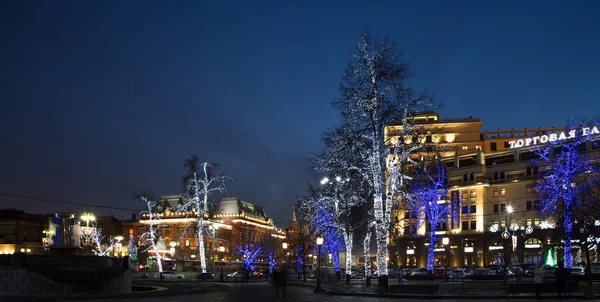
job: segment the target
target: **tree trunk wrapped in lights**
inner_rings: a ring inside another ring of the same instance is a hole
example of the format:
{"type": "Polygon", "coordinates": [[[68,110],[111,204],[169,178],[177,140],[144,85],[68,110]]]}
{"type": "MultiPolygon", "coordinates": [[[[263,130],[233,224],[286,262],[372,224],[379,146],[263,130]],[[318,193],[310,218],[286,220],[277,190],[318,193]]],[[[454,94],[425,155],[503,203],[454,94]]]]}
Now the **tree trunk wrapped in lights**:
{"type": "MultiPolygon", "coordinates": [[[[361,154],[367,167],[356,170],[371,188],[377,247],[377,264],[387,263],[388,253],[387,245],[393,197],[401,203],[402,196],[395,196],[404,179],[400,172],[403,165],[407,163],[411,149],[416,148],[421,142],[415,141],[409,147],[402,139],[397,142],[398,156],[389,161],[393,166],[388,166],[389,147],[386,142],[385,127],[392,124],[403,123],[402,135],[411,135],[415,125],[412,116],[418,112],[430,111],[435,107],[427,94],[416,94],[404,84],[409,76],[407,65],[400,60],[401,53],[394,49],[395,43],[386,38],[379,40],[366,33],[359,38],[358,52],[352,55],[340,88],[342,97],[333,103],[342,112],[342,125],[339,127],[353,133],[365,147],[361,154]]],[[[378,265],[377,272],[380,279],[380,286],[387,286],[387,265],[378,265]]],[[[350,166],[346,170],[355,168],[350,166]]]]}
{"type": "Polygon", "coordinates": [[[456,206],[455,201],[451,199],[447,200],[448,195],[445,174],[445,168],[441,162],[436,162],[429,167],[416,167],[414,170],[414,177],[410,183],[409,192],[409,196],[407,201],[408,209],[412,212],[416,212],[421,214],[417,223],[416,228],[424,224],[428,226],[428,232],[429,242],[427,262],[427,270],[433,272],[435,261],[434,254],[437,241],[436,233],[438,224],[447,222],[449,213],[451,213],[450,209],[456,206]]]}
{"type": "Polygon", "coordinates": [[[151,194],[147,193],[140,193],[135,197],[142,201],[145,205],[147,210],[142,212],[142,217],[147,217],[147,223],[146,232],[140,236],[140,243],[143,245],[149,245],[146,251],[152,249],[155,255],[159,273],[162,274],[163,270],[162,265],[162,257],[158,248],[157,244],[161,237],[159,233],[159,230],[162,225],[160,217],[155,212],[158,202],[152,198],[151,194]]]}
{"type": "Polygon", "coordinates": [[[259,245],[255,244],[247,244],[244,246],[233,245],[238,249],[238,253],[242,258],[245,272],[247,277],[249,276],[249,272],[254,270],[254,265],[256,258],[262,255],[262,249],[259,245]]]}
{"type": "Polygon", "coordinates": [[[225,182],[231,178],[221,174],[216,170],[217,165],[204,162],[200,162],[198,155],[192,155],[190,158],[185,160],[184,165],[188,170],[181,180],[184,186],[187,194],[190,197],[187,202],[179,207],[177,211],[186,211],[189,209],[194,209],[196,216],[196,234],[198,242],[197,246],[198,254],[200,260],[202,273],[206,273],[207,266],[206,261],[204,243],[204,229],[203,222],[206,214],[208,216],[208,196],[214,192],[226,193],[225,186],[225,182]]]}

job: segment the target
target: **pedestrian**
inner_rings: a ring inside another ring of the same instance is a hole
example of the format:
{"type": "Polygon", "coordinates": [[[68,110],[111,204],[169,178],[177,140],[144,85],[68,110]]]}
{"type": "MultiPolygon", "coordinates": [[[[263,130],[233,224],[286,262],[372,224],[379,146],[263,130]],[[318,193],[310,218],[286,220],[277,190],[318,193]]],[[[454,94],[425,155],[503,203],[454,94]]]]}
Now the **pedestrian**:
{"type": "Polygon", "coordinates": [[[565,292],[566,288],[566,284],[568,276],[568,270],[564,268],[562,261],[558,262],[558,267],[555,272],[556,277],[555,281],[559,299],[562,299],[562,293],[565,292]]]}
{"type": "Polygon", "coordinates": [[[544,274],[543,265],[541,261],[540,260],[535,267],[534,274],[534,279],[536,294],[536,299],[541,299],[541,292],[544,282],[544,274]]]}
{"type": "Polygon", "coordinates": [[[286,293],[287,276],[286,275],[284,270],[280,267],[273,274],[273,282],[275,289],[275,297],[278,297],[280,292],[282,293],[282,297],[285,297],[286,293]]]}

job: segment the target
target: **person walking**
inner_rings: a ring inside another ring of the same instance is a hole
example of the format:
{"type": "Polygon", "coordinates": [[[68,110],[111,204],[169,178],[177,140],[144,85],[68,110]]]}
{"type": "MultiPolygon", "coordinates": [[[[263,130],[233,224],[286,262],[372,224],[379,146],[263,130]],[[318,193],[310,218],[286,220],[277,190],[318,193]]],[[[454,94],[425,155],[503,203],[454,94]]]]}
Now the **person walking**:
{"type": "Polygon", "coordinates": [[[286,293],[287,275],[286,277],[285,269],[284,271],[281,267],[276,270],[278,271],[273,272],[273,282],[275,289],[275,297],[278,297],[280,292],[282,293],[282,297],[285,297],[286,293]]]}
{"type": "Polygon", "coordinates": [[[565,292],[566,288],[566,284],[569,273],[567,269],[565,269],[563,264],[561,260],[558,264],[558,267],[555,272],[556,278],[555,282],[558,293],[559,300],[560,299],[562,299],[562,293],[565,292]]]}
{"type": "Polygon", "coordinates": [[[536,264],[534,272],[534,279],[536,294],[536,299],[541,299],[541,292],[544,282],[544,274],[543,265],[541,261],[536,264]]]}

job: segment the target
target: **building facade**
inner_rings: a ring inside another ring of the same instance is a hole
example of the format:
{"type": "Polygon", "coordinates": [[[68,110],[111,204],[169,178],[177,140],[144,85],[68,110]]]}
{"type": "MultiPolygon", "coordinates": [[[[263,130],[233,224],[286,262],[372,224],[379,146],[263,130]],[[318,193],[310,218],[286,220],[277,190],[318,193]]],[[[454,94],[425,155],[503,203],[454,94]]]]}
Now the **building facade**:
{"type": "MultiPolygon", "coordinates": [[[[264,252],[255,260],[259,263],[267,264],[269,248],[273,250],[279,255],[282,241],[285,240],[285,232],[275,227],[271,218],[267,216],[265,210],[248,202],[234,198],[223,198],[214,211],[205,215],[204,224],[205,233],[203,237],[206,261],[208,267],[213,269],[224,265],[236,265],[242,262],[238,247],[243,248],[248,244],[260,246],[264,252]]],[[[184,203],[184,196],[178,195],[162,196],[154,214],[159,216],[161,225],[159,232],[160,238],[158,250],[168,262],[179,262],[177,270],[199,270],[200,266],[196,228],[197,216],[195,211],[178,211],[180,205],[184,203]]],[[[142,215],[138,220],[123,223],[124,238],[128,238],[131,234],[137,241],[147,230],[148,220],[147,215],[142,215]]],[[[138,266],[145,266],[152,263],[153,253],[148,246],[140,246],[138,250],[138,266]]]]}
{"type": "MultiPolygon", "coordinates": [[[[475,265],[479,266],[508,263],[535,263],[548,257],[558,258],[561,252],[560,229],[555,229],[555,223],[551,217],[544,219],[540,214],[540,201],[533,189],[534,184],[539,178],[540,167],[531,165],[536,156],[529,148],[535,143],[540,144],[550,136],[564,132],[566,128],[545,128],[509,130],[481,131],[482,121],[472,117],[456,120],[440,120],[436,113],[426,113],[416,119],[417,125],[422,126],[422,134],[417,139],[441,146],[438,152],[424,152],[414,155],[419,160],[441,160],[445,167],[449,194],[448,199],[456,202],[446,222],[439,225],[436,233],[438,238],[449,237],[448,245],[436,241],[435,253],[436,265],[448,265],[452,266],[475,265]]],[[[400,207],[394,214],[393,238],[390,242],[390,258],[393,265],[415,267],[422,267],[426,265],[427,252],[429,243],[426,234],[427,224],[416,225],[421,214],[400,207]]],[[[573,247],[573,262],[583,261],[580,247],[575,243],[573,247]]],[[[588,144],[583,152],[598,152],[597,147],[588,144]]],[[[392,135],[399,126],[391,125],[385,132],[392,135]]]]}
{"type": "Polygon", "coordinates": [[[39,214],[29,214],[21,210],[13,209],[0,209],[0,254],[15,254],[13,253],[41,254],[45,253],[45,249],[43,245],[42,241],[45,236],[45,232],[48,228],[49,219],[49,215],[39,214]]]}

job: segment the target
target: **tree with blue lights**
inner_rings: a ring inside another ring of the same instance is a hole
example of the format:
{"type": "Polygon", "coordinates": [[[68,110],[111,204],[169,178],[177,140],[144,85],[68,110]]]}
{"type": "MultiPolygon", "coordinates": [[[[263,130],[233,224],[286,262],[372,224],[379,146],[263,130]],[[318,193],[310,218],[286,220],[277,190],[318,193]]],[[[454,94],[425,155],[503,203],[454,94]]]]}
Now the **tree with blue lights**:
{"type": "Polygon", "coordinates": [[[574,123],[569,126],[567,131],[543,136],[547,142],[543,145],[537,144],[531,149],[539,158],[533,161],[534,165],[539,166],[541,177],[539,181],[535,183],[534,190],[539,194],[541,202],[541,214],[546,215],[561,215],[564,233],[563,260],[565,268],[572,268],[572,254],[571,249],[574,217],[573,216],[573,209],[580,207],[583,200],[577,197],[585,194],[586,184],[591,176],[597,174],[591,162],[595,159],[588,152],[584,152],[592,141],[592,137],[599,133],[597,125],[589,126],[579,123],[574,123]]]}
{"type": "Polygon", "coordinates": [[[268,261],[269,271],[269,275],[272,275],[273,271],[273,269],[277,264],[273,256],[273,249],[269,248],[268,256],[267,263],[268,261]]]}
{"type": "Polygon", "coordinates": [[[257,244],[247,244],[243,246],[239,246],[234,244],[234,247],[238,248],[238,253],[242,258],[244,266],[244,269],[247,279],[250,271],[254,270],[254,263],[256,258],[262,255],[262,248],[257,244]]]}
{"type": "Polygon", "coordinates": [[[436,235],[437,227],[440,223],[448,222],[449,209],[454,206],[454,201],[446,199],[448,195],[445,174],[445,168],[442,163],[438,162],[429,167],[415,167],[414,171],[414,175],[409,187],[409,193],[407,201],[407,205],[410,210],[421,214],[417,223],[417,227],[424,224],[428,225],[429,248],[428,246],[427,271],[433,271],[435,263],[434,251],[438,239],[436,235]]]}

